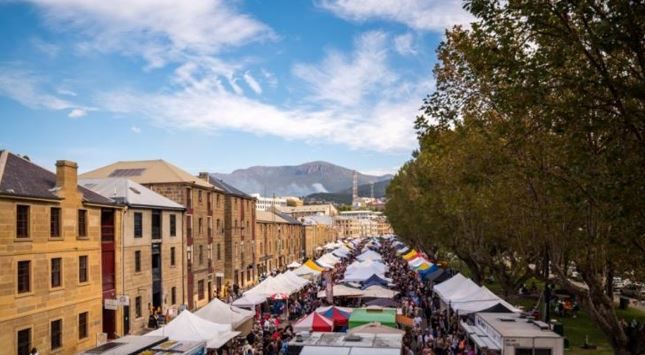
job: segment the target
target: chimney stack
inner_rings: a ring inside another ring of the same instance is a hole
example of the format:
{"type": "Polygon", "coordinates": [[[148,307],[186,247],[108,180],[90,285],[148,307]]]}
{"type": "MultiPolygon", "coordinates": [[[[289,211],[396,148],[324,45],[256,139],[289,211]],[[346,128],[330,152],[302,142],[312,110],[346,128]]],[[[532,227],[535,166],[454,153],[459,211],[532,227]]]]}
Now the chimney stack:
{"type": "Polygon", "coordinates": [[[204,180],[209,183],[210,183],[210,178],[208,172],[200,172],[198,176],[200,179],[204,180]]]}
{"type": "Polygon", "coordinates": [[[66,191],[70,191],[77,192],[78,182],[77,170],[78,166],[77,163],[71,161],[63,160],[58,160],[56,163],[56,186],[61,190],[66,191]]]}

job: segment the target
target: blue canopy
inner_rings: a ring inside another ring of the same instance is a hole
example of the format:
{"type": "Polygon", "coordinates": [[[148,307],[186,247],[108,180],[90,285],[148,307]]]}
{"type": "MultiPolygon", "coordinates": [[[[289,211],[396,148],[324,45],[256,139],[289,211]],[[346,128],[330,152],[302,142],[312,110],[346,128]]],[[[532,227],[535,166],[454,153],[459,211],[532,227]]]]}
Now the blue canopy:
{"type": "Polygon", "coordinates": [[[368,287],[375,285],[387,286],[388,282],[376,274],[373,274],[373,275],[363,282],[363,286],[362,289],[366,289],[368,287]]]}
{"type": "Polygon", "coordinates": [[[425,280],[427,278],[432,274],[440,268],[435,264],[431,264],[433,265],[427,269],[419,271],[419,276],[420,274],[421,278],[425,280]]]}

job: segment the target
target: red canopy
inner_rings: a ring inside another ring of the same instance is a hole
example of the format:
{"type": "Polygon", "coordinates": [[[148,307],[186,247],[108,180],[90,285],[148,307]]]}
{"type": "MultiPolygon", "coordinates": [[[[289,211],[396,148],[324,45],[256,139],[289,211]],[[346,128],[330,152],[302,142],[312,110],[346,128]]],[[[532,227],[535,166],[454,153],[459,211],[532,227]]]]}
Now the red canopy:
{"type": "Polygon", "coordinates": [[[293,326],[294,331],[310,331],[329,332],[333,331],[333,326],[334,324],[332,320],[328,319],[321,315],[315,312],[313,312],[304,318],[295,323],[293,326]]]}
{"type": "Polygon", "coordinates": [[[333,306],[320,313],[327,318],[331,319],[334,323],[335,326],[343,326],[348,325],[349,313],[345,312],[334,306],[333,306]]]}

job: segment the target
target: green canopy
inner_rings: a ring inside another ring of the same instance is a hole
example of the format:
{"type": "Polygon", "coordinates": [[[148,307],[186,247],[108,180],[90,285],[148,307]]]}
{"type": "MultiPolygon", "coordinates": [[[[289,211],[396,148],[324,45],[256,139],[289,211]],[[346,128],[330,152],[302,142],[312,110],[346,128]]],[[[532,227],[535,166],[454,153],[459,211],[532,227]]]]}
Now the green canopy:
{"type": "Polygon", "coordinates": [[[391,327],[396,328],[396,309],[371,309],[361,308],[359,309],[355,309],[351,314],[348,324],[350,329],[359,326],[373,322],[378,322],[383,325],[391,327]]]}

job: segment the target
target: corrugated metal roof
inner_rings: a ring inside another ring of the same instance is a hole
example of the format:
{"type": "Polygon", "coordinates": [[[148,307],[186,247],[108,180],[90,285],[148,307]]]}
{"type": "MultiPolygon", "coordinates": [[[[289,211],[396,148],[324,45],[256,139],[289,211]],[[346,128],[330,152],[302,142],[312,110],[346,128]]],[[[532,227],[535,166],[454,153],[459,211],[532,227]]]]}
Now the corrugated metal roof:
{"type": "Polygon", "coordinates": [[[193,184],[198,186],[220,190],[220,188],[216,187],[202,179],[194,176],[182,169],[170,163],[163,160],[144,160],[140,161],[121,161],[81,174],[80,177],[84,179],[118,177],[126,177],[133,181],[141,184],[164,183],[175,183],[179,182],[193,184]]]}
{"type": "Polygon", "coordinates": [[[183,206],[127,178],[118,177],[120,178],[88,179],[83,179],[79,180],[79,184],[103,196],[128,205],[156,207],[172,209],[184,209],[183,206]]]}
{"type": "Polygon", "coordinates": [[[210,183],[224,191],[225,193],[229,194],[248,199],[253,199],[255,198],[249,195],[229,184],[220,179],[215,178],[211,176],[209,180],[210,183]]]}

